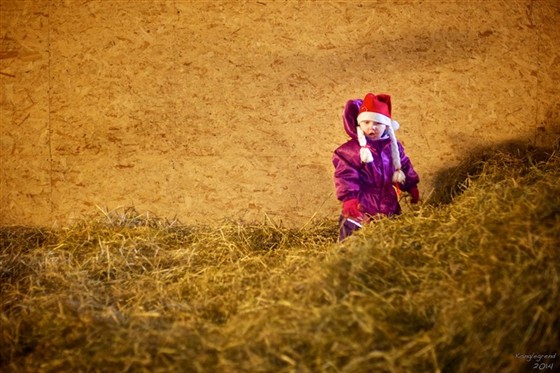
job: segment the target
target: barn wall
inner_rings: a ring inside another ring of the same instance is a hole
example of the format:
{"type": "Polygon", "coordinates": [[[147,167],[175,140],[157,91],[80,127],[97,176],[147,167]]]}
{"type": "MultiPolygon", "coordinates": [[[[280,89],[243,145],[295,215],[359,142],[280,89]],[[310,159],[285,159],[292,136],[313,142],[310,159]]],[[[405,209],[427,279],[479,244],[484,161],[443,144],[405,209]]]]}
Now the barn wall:
{"type": "Polygon", "coordinates": [[[560,136],[560,6],[558,0],[480,1],[269,2],[165,1],[47,1],[1,0],[0,81],[0,139],[1,163],[0,224],[64,225],[102,208],[113,209],[126,206],[191,223],[231,219],[260,220],[266,215],[285,224],[302,224],[315,215],[335,217],[340,206],[333,194],[331,153],[346,137],[341,125],[341,111],[347,99],[362,97],[368,91],[393,95],[393,116],[402,124],[398,134],[422,179],[421,192],[426,196],[433,190],[436,173],[455,164],[476,148],[497,145],[505,141],[523,139],[545,146],[560,136]]]}

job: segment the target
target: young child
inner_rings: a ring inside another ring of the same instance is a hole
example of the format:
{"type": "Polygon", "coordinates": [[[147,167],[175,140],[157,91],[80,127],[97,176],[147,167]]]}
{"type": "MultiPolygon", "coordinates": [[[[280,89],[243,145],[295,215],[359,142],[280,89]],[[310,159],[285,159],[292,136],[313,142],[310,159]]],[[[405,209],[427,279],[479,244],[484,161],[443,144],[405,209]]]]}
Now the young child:
{"type": "Polygon", "coordinates": [[[407,191],[411,196],[411,203],[416,204],[419,199],[418,187],[419,177],[405,153],[402,144],[395,138],[395,132],[400,126],[391,116],[391,99],[389,95],[368,93],[363,100],[357,99],[347,101],[343,115],[344,128],[351,139],[336,149],[333,154],[334,180],[337,198],[343,203],[340,225],[339,240],[343,240],[370,220],[393,216],[401,213],[399,198],[400,191],[407,191]]]}

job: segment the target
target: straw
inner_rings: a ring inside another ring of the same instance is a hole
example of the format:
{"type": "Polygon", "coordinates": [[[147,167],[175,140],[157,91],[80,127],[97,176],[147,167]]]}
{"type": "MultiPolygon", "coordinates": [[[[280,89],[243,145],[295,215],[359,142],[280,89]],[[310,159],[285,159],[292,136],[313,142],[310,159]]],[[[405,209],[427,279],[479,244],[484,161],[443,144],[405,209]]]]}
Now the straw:
{"type": "Polygon", "coordinates": [[[46,371],[329,372],[520,372],[530,370],[536,361],[528,361],[527,354],[542,354],[540,363],[560,365],[560,358],[547,356],[559,352],[560,194],[560,161],[556,149],[544,151],[520,146],[481,154],[448,171],[446,180],[423,206],[411,209],[398,218],[376,221],[338,244],[336,220],[315,220],[298,229],[284,227],[267,218],[262,222],[223,221],[213,226],[190,226],[129,208],[112,210],[104,209],[74,225],[61,229],[0,227],[0,291],[1,371],[46,371]]]}

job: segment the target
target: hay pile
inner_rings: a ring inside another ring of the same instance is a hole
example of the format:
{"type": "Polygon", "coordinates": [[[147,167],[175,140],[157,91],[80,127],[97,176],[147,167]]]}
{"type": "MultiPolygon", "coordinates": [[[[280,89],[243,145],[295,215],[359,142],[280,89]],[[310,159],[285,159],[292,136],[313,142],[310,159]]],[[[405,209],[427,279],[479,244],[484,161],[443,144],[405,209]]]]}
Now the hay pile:
{"type": "MultiPolygon", "coordinates": [[[[0,229],[1,329],[0,371],[138,371],[235,372],[418,372],[529,371],[535,362],[530,355],[558,353],[560,246],[560,158],[554,154],[536,160],[525,153],[499,152],[474,164],[464,164],[446,177],[449,183],[433,201],[396,219],[377,222],[339,245],[336,222],[312,222],[301,229],[286,229],[269,221],[262,224],[225,223],[219,227],[185,226],[128,210],[103,213],[66,229],[54,230],[14,227],[0,229]]],[[[540,362],[560,366],[560,357],[543,357],[540,362]]]]}

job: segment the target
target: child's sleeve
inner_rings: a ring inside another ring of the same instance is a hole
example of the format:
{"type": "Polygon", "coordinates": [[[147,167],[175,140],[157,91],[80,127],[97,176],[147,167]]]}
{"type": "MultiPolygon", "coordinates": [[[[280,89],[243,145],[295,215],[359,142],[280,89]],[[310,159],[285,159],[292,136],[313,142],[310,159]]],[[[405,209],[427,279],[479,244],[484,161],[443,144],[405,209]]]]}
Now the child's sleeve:
{"type": "Polygon", "coordinates": [[[406,178],[405,182],[401,186],[401,190],[408,191],[419,183],[419,177],[414,168],[411,161],[406,154],[402,145],[402,144],[398,143],[400,153],[401,161],[401,169],[405,174],[406,178]]]}
{"type": "Polygon", "coordinates": [[[336,151],[335,151],[332,159],[335,170],[334,175],[335,190],[337,198],[341,201],[346,201],[354,198],[358,198],[358,194],[360,190],[360,180],[357,168],[354,166],[336,151]]]}

